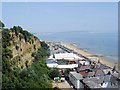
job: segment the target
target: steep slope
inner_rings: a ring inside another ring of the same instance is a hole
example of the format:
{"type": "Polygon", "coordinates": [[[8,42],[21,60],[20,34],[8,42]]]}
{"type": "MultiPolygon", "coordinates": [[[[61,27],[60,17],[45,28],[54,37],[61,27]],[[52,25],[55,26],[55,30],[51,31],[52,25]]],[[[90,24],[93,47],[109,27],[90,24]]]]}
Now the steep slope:
{"type": "Polygon", "coordinates": [[[39,48],[41,47],[41,43],[40,43],[39,39],[38,39],[34,36],[26,31],[22,30],[22,28],[18,26],[14,26],[13,28],[9,29],[5,29],[1,32],[3,32],[3,36],[5,37],[3,43],[3,47],[7,47],[10,51],[11,49],[12,56],[11,61],[12,61],[14,66],[19,67],[22,69],[23,69],[32,64],[34,57],[32,57],[32,53],[36,52],[38,49],[39,48]],[[9,43],[9,45],[5,44],[8,43],[9,43]],[[6,38],[8,39],[5,39],[6,38]]]}
{"type": "Polygon", "coordinates": [[[2,87],[3,89],[14,88],[51,88],[52,86],[51,81],[49,77],[49,70],[46,65],[45,63],[45,59],[49,56],[49,52],[48,48],[49,48],[45,42],[40,42],[38,38],[27,31],[22,29],[20,26],[14,26],[13,28],[7,29],[3,28],[2,33],[2,87]]]}

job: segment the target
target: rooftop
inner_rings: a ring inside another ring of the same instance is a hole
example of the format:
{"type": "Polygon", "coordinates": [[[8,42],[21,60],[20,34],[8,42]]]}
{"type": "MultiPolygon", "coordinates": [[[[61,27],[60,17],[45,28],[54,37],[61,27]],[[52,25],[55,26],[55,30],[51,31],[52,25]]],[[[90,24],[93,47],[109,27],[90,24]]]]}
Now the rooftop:
{"type": "Polygon", "coordinates": [[[106,76],[102,76],[87,78],[83,79],[83,82],[88,86],[91,88],[95,88],[99,86],[103,88],[117,88],[118,86],[118,81],[114,76],[110,75],[104,75],[106,76]]]}
{"type": "MultiPolygon", "coordinates": [[[[81,59],[79,60],[83,59],[83,58],[76,55],[77,54],[69,53],[57,53],[59,54],[55,54],[54,53],[55,59],[65,59],[72,60],[76,60],[81,59]]],[[[51,55],[50,58],[53,58],[53,55],[51,55]]]]}
{"type": "Polygon", "coordinates": [[[90,65],[84,65],[86,66],[81,66],[79,69],[80,71],[88,69],[90,69],[90,65]]]}
{"type": "Polygon", "coordinates": [[[46,60],[46,63],[49,64],[57,64],[57,62],[56,61],[52,59],[50,59],[46,60]]]}
{"type": "Polygon", "coordinates": [[[87,81],[85,82],[84,82],[88,87],[93,88],[101,88],[101,86],[93,81],[87,81]]]}
{"type": "Polygon", "coordinates": [[[80,74],[76,72],[69,72],[78,80],[84,79],[82,78],[84,77],[80,74]]]}

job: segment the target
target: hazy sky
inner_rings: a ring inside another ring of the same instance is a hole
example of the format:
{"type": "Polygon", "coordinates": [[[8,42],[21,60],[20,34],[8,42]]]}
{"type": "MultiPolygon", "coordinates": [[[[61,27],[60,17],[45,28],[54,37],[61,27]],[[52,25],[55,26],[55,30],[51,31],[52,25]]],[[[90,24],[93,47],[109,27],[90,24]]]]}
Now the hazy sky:
{"type": "Polygon", "coordinates": [[[68,3],[63,2],[59,3],[47,3],[39,2],[35,3],[31,2],[15,3],[9,2],[7,3],[2,3],[2,20],[8,28],[9,28],[15,25],[19,25],[25,29],[32,32],[55,32],[74,31],[79,31],[106,32],[117,32],[118,30],[118,3],[112,2],[102,2],[104,3],[96,2],[86,2],[72,3],[74,2],[68,3]]]}

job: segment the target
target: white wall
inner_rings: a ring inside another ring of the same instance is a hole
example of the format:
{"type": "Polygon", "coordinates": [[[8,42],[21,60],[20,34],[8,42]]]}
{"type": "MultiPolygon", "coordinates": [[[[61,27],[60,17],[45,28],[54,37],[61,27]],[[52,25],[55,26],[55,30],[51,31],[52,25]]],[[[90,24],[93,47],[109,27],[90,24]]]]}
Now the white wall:
{"type": "Polygon", "coordinates": [[[56,67],[57,69],[58,65],[59,64],[47,64],[47,66],[51,68],[56,67]]]}
{"type": "Polygon", "coordinates": [[[73,68],[78,67],[78,64],[74,64],[64,65],[52,64],[47,64],[48,67],[53,68],[51,67],[62,68],[73,68]]]}
{"type": "Polygon", "coordinates": [[[81,80],[77,80],[74,76],[73,78],[73,75],[69,74],[69,78],[71,82],[75,87],[76,89],[83,88],[83,84],[79,81],[81,80]]]}
{"type": "Polygon", "coordinates": [[[73,68],[78,67],[78,64],[70,64],[66,65],[58,65],[57,68],[73,68]]]}
{"type": "Polygon", "coordinates": [[[80,81],[79,79],[79,88],[84,88],[84,86],[80,81]]]}
{"type": "Polygon", "coordinates": [[[83,65],[83,64],[87,65],[91,64],[87,61],[79,61],[79,63],[83,65]]]}

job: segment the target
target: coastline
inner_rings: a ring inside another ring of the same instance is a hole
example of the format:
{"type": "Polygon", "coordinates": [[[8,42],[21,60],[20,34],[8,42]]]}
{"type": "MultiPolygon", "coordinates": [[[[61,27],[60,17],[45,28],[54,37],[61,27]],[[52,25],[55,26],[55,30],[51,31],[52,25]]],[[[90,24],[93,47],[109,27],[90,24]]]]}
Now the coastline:
{"type": "Polygon", "coordinates": [[[67,43],[61,42],[61,46],[62,45],[67,48],[72,50],[88,58],[92,61],[98,62],[98,60],[103,64],[112,68],[115,66],[116,66],[116,70],[119,71],[118,68],[118,62],[116,61],[103,56],[102,57],[94,55],[95,54],[91,53],[84,49],[78,48],[76,44],[74,43],[67,43]]]}

